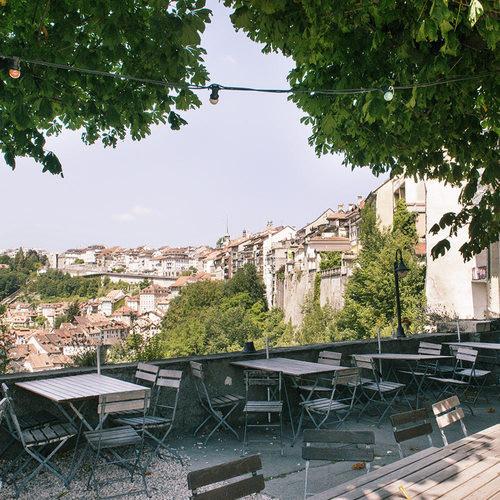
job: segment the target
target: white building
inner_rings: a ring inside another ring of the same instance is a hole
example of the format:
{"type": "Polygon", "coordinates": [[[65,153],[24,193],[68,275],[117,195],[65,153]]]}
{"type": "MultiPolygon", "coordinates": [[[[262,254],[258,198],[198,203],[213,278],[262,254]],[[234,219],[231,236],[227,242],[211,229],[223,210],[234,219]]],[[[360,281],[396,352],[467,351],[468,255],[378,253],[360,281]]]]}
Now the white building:
{"type": "Polygon", "coordinates": [[[264,240],[262,245],[263,257],[263,279],[266,291],[266,296],[267,304],[271,307],[273,299],[274,279],[274,275],[279,269],[276,268],[276,262],[271,256],[274,244],[290,240],[296,235],[296,230],[290,226],[285,226],[279,231],[270,235],[264,240]]]}
{"type": "Polygon", "coordinates": [[[169,294],[169,290],[166,288],[158,285],[152,284],[141,291],[139,295],[139,313],[143,314],[157,309],[157,302],[161,299],[165,298],[169,294]]]}
{"type": "Polygon", "coordinates": [[[477,320],[500,317],[500,285],[499,281],[500,259],[500,243],[497,242],[465,263],[459,250],[460,246],[468,239],[468,228],[463,226],[455,237],[448,238],[452,247],[444,255],[433,261],[431,254],[431,248],[447,235],[444,231],[434,235],[430,234],[429,230],[432,225],[438,222],[443,214],[449,212],[458,212],[461,208],[458,201],[460,189],[435,181],[426,181],[427,231],[427,259],[426,292],[428,309],[432,312],[453,318],[477,320]]]}

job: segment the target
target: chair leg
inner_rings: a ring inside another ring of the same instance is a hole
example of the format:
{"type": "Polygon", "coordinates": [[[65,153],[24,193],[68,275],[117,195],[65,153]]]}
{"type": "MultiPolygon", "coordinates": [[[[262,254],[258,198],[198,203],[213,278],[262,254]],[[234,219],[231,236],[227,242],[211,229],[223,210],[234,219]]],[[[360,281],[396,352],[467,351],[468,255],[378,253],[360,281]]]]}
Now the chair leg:
{"type": "Polygon", "coordinates": [[[306,462],[305,472],[304,491],[304,500],[307,498],[308,484],[308,478],[309,472],[310,462],[308,459],[306,462]]]}

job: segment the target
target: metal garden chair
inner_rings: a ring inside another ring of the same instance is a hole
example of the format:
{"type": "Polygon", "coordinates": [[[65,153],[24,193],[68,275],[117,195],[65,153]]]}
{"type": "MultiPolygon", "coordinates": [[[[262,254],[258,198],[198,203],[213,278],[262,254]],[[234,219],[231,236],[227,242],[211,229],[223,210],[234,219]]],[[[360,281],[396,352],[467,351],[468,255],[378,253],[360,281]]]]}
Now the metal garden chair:
{"type": "Polygon", "coordinates": [[[155,384],[156,389],[154,398],[148,414],[144,417],[140,415],[136,416],[132,416],[126,415],[113,418],[113,422],[119,425],[128,425],[137,430],[144,428],[144,433],[155,443],[154,450],[161,458],[161,448],[166,450],[168,455],[172,455],[182,463],[181,457],[171,448],[165,442],[172,429],[175,419],[178,404],[182,375],[182,371],[177,370],[161,369],[158,373],[155,384]],[[153,433],[160,433],[162,434],[158,437],[153,433]]]}
{"type": "MultiPolygon", "coordinates": [[[[317,377],[314,379],[305,378],[297,381],[295,385],[299,390],[308,393],[312,390],[319,393],[329,393],[331,390],[331,380],[324,377],[317,377]]],[[[325,364],[333,366],[341,366],[342,353],[331,351],[321,351],[318,356],[318,364],[325,364]]]]}
{"type": "MultiPolygon", "coordinates": [[[[417,401],[420,395],[425,391],[425,386],[428,385],[427,377],[430,375],[435,375],[438,369],[439,360],[422,360],[417,362],[414,371],[407,369],[402,369],[398,370],[398,373],[411,377],[409,381],[406,385],[405,392],[414,389],[417,394],[417,401]]],[[[421,355],[430,355],[437,356],[441,355],[442,345],[428,342],[420,342],[417,353],[421,355]]]]}
{"type": "Polygon", "coordinates": [[[404,455],[401,443],[422,436],[427,436],[430,448],[433,446],[432,435],[433,430],[429,418],[427,409],[419,409],[391,415],[390,420],[393,427],[393,433],[398,447],[400,458],[404,458],[404,455]]]}
{"type": "Polygon", "coordinates": [[[190,499],[209,500],[215,500],[219,499],[228,500],[233,500],[260,493],[265,487],[264,476],[259,472],[262,468],[261,460],[259,455],[252,455],[244,458],[194,471],[189,472],[187,476],[188,487],[191,492],[190,499]],[[231,480],[230,482],[225,484],[213,487],[218,483],[225,482],[231,480]],[[201,489],[205,491],[198,491],[201,489]]]}
{"type": "Polygon", "coordinates": [[[16,415],[11,398],[6,397],[7,417],[14,436],[19,443],[22,449],[9,468],[6,474],[9,482],[13,484],[17,498],[28,483],[43,471],[50,472],[63,482],[67,487],[72,476],[75,453],[69,473],[65,475],[62,470],[53,463],[52,459],[67,441],[78,434],[78,430],[70,423],[48,424],[40,428],[22,429],[16,415]],[[34,462],[35,466],[28,474],[27,467],[34,462]]]}
{"type": "MultiPolygon", "coordinates": [[[[6,413],[7,408],[7,404],[8,402],[6,398],[2,398],[4,399],[0,400],[0,424],[1,424],[3,419],[4,413],[6,413]]],[[[0,489],[2,488],[3,480],[3,475],[0,470],[0,489]]]]}
{"type": "Polygon", "coordinates": [[[478,351],[467,347],[463,347],[459,346],[456,355],[456,360],[454,370],[450,377],[428,377],[435,383],[441,385],[442,389],[439,394],[438,399],[448,394],[457,395],[461,395],[473,415],[472,407],[476,404],[487,378],[491,371],[477,369],[476,366],[478,351]],[[471,401],[466,396],[471,392],[475,392],[475,396],[471,401]]]}
{"type": "Polygon", "coordinates": [[[210,395],[205,384],[205,377],[203,365],[191,360],[190,365],[199,401],[201,405],[207,414],[206,418],[203,421],[197,428],[194,433],[195,436],[211,419],[215,420],[216,424],[205,439],[205,445],[210,438],[220,427],[224,427],[235,435],[239,441],[238,433],[227,421],[229,417],[236,409],[244,399],[242,395],[226,394],[215,396],[210,395]]]}
{"type": "MultiPolygon", "coordinates": [[[[277,428],[279,431],[280,449],[281,456],[284,452],[283,441],[283,404],[281,390],[282,392],[282,373],[276,373],[264,372],[256,370],[245,370],[246,401],[243,411],[245,419],[243,446],[243,452],[245,452],[249,444],[248,437],[248,428],[277,428]],[[263,423],[249,423],[249,415],[267,415],[267,421],[263,423]],[[272,423],[272,415],[278,416],[278,423],[272,423]],[[266,389],[263,391],[258,391],[258,389],[266,389]]],[[[252,444],[258,441],[252,439],[252,444]]]]}
{"type": "Polygon", "coordinates": [[[444,432],[444,428],[458,421],[460,422],[461,428],[465,437],[469,436],[463,420],[465,416],[463,408],[461,408],[459,399],[456,395],[433,404],[432,407],[433,412],[442,437],[444,446],[448,446],[448,441],[444,432]]]}
{"type": "MultiPolygon", "coordinates": [[[[29,414],[17,415],[17,419],[22,430],[39,428],[50,424],[65,423],[65,421],[46,410],[38,410],[30,413],[29,414]]],[[[2,426],[10,436],[10,440],[3,442],[0,451],[0,456],[14,443],[16,442],[16,433],[9,418],[4,419],[5,424],[2,426]]],[[[7,384],[3,383],[1,385],[1,392],[4,398],[9,398],[9,391],[7,384]]],[[[11,397],[11,401],[15,411],[15,404],[11,397]]]]}
{"type": "Polygon", "coordinates": [[[309,418],[317,430],[324,426],[332,416],[336,418],[336,422],[337,429],[348,418],[352,411],[356,400],[356,394],[359,384],[359,368],[347,368],[343,370],[336,371],[331,382],[330,392],[329,397],[314,398],[314,387],[310,392],[307,398],[299,404],[302,408],[296,435],[296,439],[300,433],[305,415],[309,418]],[[342,389],[345,391],[342,395],[342,389]]]}
{"type": "MultiPolygon", "coordinates": [[[[405,389],[405,384],[383,380],[376,368],[375,364],[370,356],[358,355],[353,356],[356,367],[367,372],[371,375],[371,382],[360,384],[359,387],[366,400],[365,404],[360,411],[358,416],[358,420],[369,407],[375,407],[380,415],[377,425],[378,427],[394,404],[398,396],[405,389]],[[386,407],[381,413],[378,406],[386,407]]],[[[412,409],[411,405],[405,396],[408,406],[412,409]]]]}
{"type": "Polygon", "coordinates": [[[141,493],[145,493],[150,496],[147,486],[146,477],[146,468],[141,462],[144,446],[145,431],[143,426],[139,431],[130,426],[122,426],[103,429],[102,426],[108,415],[133,411],[142,413],[144,423],[150,400],[150,390],[139,390],[100,396],[98,405],[99,425],[97,430],[84,432],[87,443],[85,453],[92,451],[94,456],[89,477],[87,483],[87,489],[93,488],[98,499],[141,493]],[[123,482],[129,478],[132,483],[136,474],[141,476],[143,487],[132,492],[128,489],[125,493],[101,496],[101,488],[106,485],[117,482],[123,482]],[[96,469],[100,466],[99,461],[101,457],[107,458],[103,466],[116,465],[129,471],[129,477],[119,477],[113,479],[99,480],[96,476],[96,469]],[[127,450],[134,449],[131,457],[124,456],[127,450]]]}
{"type": "Polygon", "coordinates": [[[304,500],[308,495],[308,479],[311,460],[316,460],[336,462],[344,461],[351,462],[365,462],[366,473],[369,472],[371,463],[374,459],[374,451],[375,437],[373,431],[349,431],[327,430],[311,430],[309,429],[304,431],[304,435],[302,451],[302,458],[306,460],[304,490],[304,500]]]}

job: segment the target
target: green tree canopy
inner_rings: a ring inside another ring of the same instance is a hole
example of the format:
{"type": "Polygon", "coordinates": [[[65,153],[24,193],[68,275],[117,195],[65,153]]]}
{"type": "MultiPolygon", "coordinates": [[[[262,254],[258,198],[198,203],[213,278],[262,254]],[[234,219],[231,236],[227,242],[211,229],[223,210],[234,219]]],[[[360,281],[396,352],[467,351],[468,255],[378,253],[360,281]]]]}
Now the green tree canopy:
{"type": "Polygon", "coordinates": [[[336,316],[336,326],[341,338],[363,338],[374,336],[378,329],[387,334],[391,332],[395,323],[395,299],[393,266],[397,249],[401,249],[404,260],[409,269],[408,274],[400,280],[402,316],[410,322],[412,331],[416,331],[423,326],[425,301],[425,269],[422,262],[415,254],[415,246],[417,242],[417,234],[415,224],[415,214],[408,211],[405,202],[401,199],[396,206],[392,231],[381,230],[377,228],[373,208],[367,205],[362,212],[362,222],[360,234],[362,249],[352,276],[346,285],[344,307],[336,316]]]}
{"type": "Polygon", "coordinates": [[[202,63],[203,50],[200,46],[200,35],[209,21],[210,11],[204,7],[204,0],[180,0],[174,3],[158,1],[138,2],[134,0],[57,0],[45,1],[15,0],[0,6],[0,37],[2,41],[0,55],[21,57],[21,77],[16,80],[10,78],[5,70],[0,73],[0,148],[8,165],[14,168],[16,156],[28,156],[43,164],[43,170],[58,174],[63,170],[55,154],[45,149],[45,136],[57,134],[64,128],[83,131],[82,140],[89,145],[101,139],[104,146],[114,146],[129,133],[135,141],[149,135],[152,124],[168,123],[173,130],[187,122],[175,111],[189,109],[201,105],[197,96],[187,88],[187,84],[205,84],[208,75],[202,63]],[[22,59],[46,62],[171,82],[180,84],[176,89],[113,78],[108,78],[26,63],[22,59]]]}
{"type": "MultiPolygon", "coordinates": [[[[498,166],[498,52],[496,48],[500,33],[498,10],[491,0],[471,0],[466,3],[454,0],[378,1],[363,0],[355,3],[348,0],[318,2],[309,0],[224,0],[225,5],[235,8],[231,17],[235,28],[244,30],[252,40],[264,44],[263,52],[280,52],[293,59],[294,65],[287,78],[295,89],[330,89],[373,88],[377,90],[355,95],[322,95],[306,92],[294,94],[291,98],[305,113],[303,122],[313,128],[310,142],[319,154],[344,153],[346,165],[353,167],[369,166],[376,175],[386,172],[436,179],[463,187],[460,201],[463,206],[460,212],[447,214],[434,229],[454,231],[469,223],[469,240],[460,249],[464,257],[468,258],[496,240],[500,232],[500,170],[498,166]],[[384,90],[394,85],[394,97],[389,103],[384,100],[384,90]],[[454,79],[462,81],[426,87],[426,83],[454,79]]],[[[435,255],[446,250],[449,243],[435,246],[435,255]]]]}

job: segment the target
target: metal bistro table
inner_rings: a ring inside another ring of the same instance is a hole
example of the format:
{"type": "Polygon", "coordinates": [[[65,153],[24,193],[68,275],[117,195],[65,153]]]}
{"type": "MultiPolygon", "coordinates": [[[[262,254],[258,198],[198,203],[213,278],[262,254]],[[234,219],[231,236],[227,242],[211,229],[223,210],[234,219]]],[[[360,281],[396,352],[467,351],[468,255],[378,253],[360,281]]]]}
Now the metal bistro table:
{"type": "MultiPolygon", "coordinates": [[[[373,354],[361,354],[374,360],[387,361],[396,361],[405,362],[411,377],[417,388],[416,397],[416,406],[418,409],[419,396],[425,377],[421,377],[420,381],[416,376],[414,368],[415,368],[416,363],[424,361],[435,361],[445,359],[452,359],[454,356],[436,355],[413,354],[387,353],[373,354]]],[[[388,377],[392,370],[397,381],[397,377],[392,365],[388,375],[388,377]]]]}
{"type": "Polygon", "coordinates": [[[26,390],[43,397],[54,403],[70,422],[74,422],[74,418],[66,410],[64,405],[67,405],[88,430],[95,430],[85,418],[82,411],[85,403],[100,396],[138,390],[145,390],[149,391],[149,388],[103,375],[93,373],[81,375],[51,378],[25,382],[17,382],[15,385],[26,390]]]}
{"type": "Polygon", "coordinates": [[[462,500],[498,500],[500,496],[500,424],[491,427],[442,448],[431,447],[390,464],[319,494],[312,496],[309,500],[326,500],[341,499],[345,500],[398,498],[425,499],[462,500]]]}
{"type": "MultiPolygon", "coordinates": [[[[350,369],[349,367],[329,365],[286,358],[278,357],[266,359],[256,359],[232,362],[231,365],[253,370],[259,370],[277,373],[292,377],[297,377],[311,375],[315,375],[323,373],[331,373],[340,370],[350,369]]],[[[295,439],[295,432],[292,413],[286,385],[284,382],[284,392],[289,415],[293,439],[295,439]]]]}

